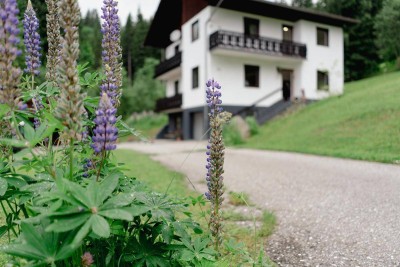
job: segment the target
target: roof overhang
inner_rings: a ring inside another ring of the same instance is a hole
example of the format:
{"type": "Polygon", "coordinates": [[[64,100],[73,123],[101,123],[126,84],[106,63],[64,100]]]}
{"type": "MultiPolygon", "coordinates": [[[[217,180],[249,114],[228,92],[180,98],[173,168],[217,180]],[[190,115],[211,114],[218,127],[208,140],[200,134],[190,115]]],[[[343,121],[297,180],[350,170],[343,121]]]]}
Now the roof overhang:
{"type": "MultiPolygon", "coordinates": [[[[288,5],[276,3],[264,0],[224,0],[219,7],[232,10],[268,17],[294,22],[301,20],[305,20],[333,26],[342,27],[346,25],[359,23],[354,19],[311,9],[294,7],[288,5]]],[[[169,36],[172,31],[181,27],[182,15],[182,0],[161,0],[144,43],[147,46],[151,46],[160,48],[164,48],[171,44],[170,38],[169,36]]],[[[207,0],[210,6],[217,6],[220,0],[207,0]]]]}

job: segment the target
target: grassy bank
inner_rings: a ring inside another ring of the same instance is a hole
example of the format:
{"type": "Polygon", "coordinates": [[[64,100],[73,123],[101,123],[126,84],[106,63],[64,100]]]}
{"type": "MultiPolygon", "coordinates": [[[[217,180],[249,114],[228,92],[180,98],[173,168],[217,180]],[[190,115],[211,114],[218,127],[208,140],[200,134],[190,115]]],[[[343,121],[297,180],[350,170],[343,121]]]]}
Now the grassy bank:
{"type": "Polygon", "coordinates": [[[345,84],[345,94],[314,103],[291,114],[277,118],[261,127],[258,135],[248,140],[242,147],[288,151],[366,160],[392,163],[400,160],[400,101],[400,73],[396,72],[345,84]]]}

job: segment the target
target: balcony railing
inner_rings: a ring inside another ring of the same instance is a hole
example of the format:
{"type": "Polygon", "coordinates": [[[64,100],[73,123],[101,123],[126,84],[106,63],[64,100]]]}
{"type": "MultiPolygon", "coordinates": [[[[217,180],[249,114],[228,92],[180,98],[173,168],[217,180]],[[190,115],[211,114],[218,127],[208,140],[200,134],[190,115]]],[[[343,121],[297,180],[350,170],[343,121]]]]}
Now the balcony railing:
{"type": "Polygon", "coordinates": [[[168,98],[164,98],[157,100],[156,105],[156,107],[155,111],[158,112],[164,111],[170,109],[176,108],[180,108],[182,105],[182,94],[178,94],[176,95],[168,98]]]}
{"type": "Polygon", "coordinates": [[[180,66],[182,59],[182,54],[183,53],[179,52],[171,58],[162,62],[158,65],[156,66],[155,73],[155,77],[157,77],[175,68],[180,66]]]}
{"type": "Polygon", "coordinates": [[[307,54],[307,50],[306,45],[289,41],[286,41],[263,37],[255,36],[248,36],[241,33],[232,32],[224,31],[217,31],[210,35],[210,50],[217,48],[221,48],[233,50],[250,52],[261,53],[271,55],[289,56],[293,57],[306,58],[307,54]]]}

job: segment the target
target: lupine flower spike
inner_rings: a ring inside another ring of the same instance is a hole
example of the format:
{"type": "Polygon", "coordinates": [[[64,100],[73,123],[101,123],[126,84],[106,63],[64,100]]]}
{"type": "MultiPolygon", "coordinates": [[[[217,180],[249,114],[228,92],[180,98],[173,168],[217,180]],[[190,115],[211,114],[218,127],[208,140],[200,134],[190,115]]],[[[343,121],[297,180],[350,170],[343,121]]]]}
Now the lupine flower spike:
{"type": "Polygon", "coordinates": [[[39,25],[39,21],[33,8],[30,0],[29,0],[27,8],[24,15],[23,25],[24,27],[24,42],[26,49],[26,67],[25,72],[29,73],[33,76],[40,74],[39,68],[41,64],[40,57],[41,57],[40,48],[40,37],[38,33],[39,25]]]}
{"type": "Polygon", "coordinates": [[[94,121],[97,127],[94,130],[93,142],[92,147],[97,154],[107,151],[116,150],[116,142],[118,135],[118,131],[115,125],[116,121],[116,117],[115,115],[117,110],[113,106],[110,99],[106,93],[103,93],[100,101],[98,109],[96,112],[96,117],[94,121]]]}
{"type": "Polygon", "coordinates": [[[65,33],[63,40],[62,57],[59,66],[59,84],[61,92],[56,111],[56,115],[63,123],[65,129],[63,137],[74,140],[81,140],[82,136],[82,119],[84,112],[83,102],[84,96],[81,92],[77,69],[77,61],[79,57],[79,40],[78,29],[80,18],[80,12],[77,0],[62,0],[61,3],[60,8],[61,23],[65,33]]]}
{"type": "Polygon", "coordinates": [[[120,25],[117,6],[119,4],[114,0],[103,0],[102,14],[101,18],[105,21],[102,24],[102,30],[103,38],[102,43],[103,53],[102,51],[103,68],[106,74],[106,78],[100,87],[101,91],[107,93],[113,105],[118,106],[119,98],[121,94],[120,90],[122,83],[122,64],[121,60],[122,56],[120,42],[120,25]]]}
{"type": "Polygon", "coordinates": [[[208,192],[205,193],[206,198],[211,202],[211,211],[209,225],[211,233],[214,239],[214,246],[217,252],[222,242],[222,221],[220,209],[223,199],[223,179],[224,149],[225,149],[222,136],[222,127],[224,120],[220,117],[222,110],[221,103],[222,105],[220,87],[219,83],[212,79],[206,83],[207,89],[206,88],[207,103],[210,109],[209,116],[211,131],[208,145],[207,146],[207,162],[206,167],[207,171],[206,178],[208,188],[208,192]]]}
{"type": "Polygon", "coordinates": [[[46,0],[48,12],[46,16],[47,24],[47,31],[48,47],[47,62],[46,69],[47,67],[46,75],[46,79],[54,85],[58,84],[57,83],[57,66],[60,62],[61,46],[60,24],[59,21],[59,0],[46,0]]]}
{"type": "Polygon", "coordinates": [[[21,52],[17,47],[19,43],[19,38],[17,37],[19,33],[18,24],[18,18],[17,16],[19,12],[16,0],[3,0],[3,2],[0,6],[0,75],[0,103],[7,103],[11,108],[18,107],[18,99],[20,95],[20,92],[18,88],[21,72],[19,68],[13,66],[13,63],[21,52]]]}

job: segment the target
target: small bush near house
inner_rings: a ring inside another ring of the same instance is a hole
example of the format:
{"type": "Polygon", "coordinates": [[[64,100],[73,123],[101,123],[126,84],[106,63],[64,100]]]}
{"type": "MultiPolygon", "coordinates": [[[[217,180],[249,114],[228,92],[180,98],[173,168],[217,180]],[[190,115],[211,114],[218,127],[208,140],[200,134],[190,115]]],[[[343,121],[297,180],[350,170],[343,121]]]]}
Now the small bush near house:
{"type": "Polygon", "coordinates": [[[250,129],[250,135],[253,136],[257,135],[259,132],[259,127],[258,123],[255,118],[256,117],[251,116],[247,116],[245,120],[248,125],[250,129]]]}
{"type": "Polygon", "coordinates": [[[239,130],[237,129],[236,125],[232,123],[227,123],[223,128],[223,137],[226,145],[229,146],[243,144],[244,142],[239,130]]]}

